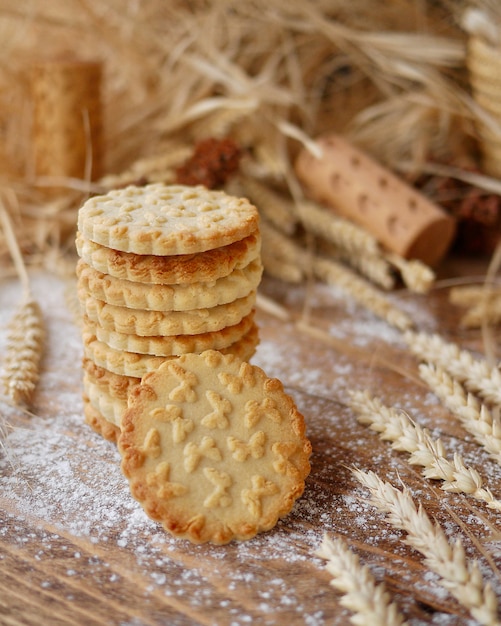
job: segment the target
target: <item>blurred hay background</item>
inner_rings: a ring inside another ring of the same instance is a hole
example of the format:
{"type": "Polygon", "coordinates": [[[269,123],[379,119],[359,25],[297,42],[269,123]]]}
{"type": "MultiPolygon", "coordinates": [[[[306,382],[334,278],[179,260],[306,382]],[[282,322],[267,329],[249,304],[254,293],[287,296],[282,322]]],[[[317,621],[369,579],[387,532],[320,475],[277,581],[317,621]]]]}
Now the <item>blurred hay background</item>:
{"type": "MultiPolygon", "coordinates": [[[[489,15],[490,24],[501,23],[501,11],[494,0],[474,3],[440,0],[394,0],[386,4],[367,0],[291,0],[215,1],[150,0],[52,0],[3,0],[0,10],[0,205],[9,214],[28,265],[41,264],[61,272],[61,255],[72,250],[77,207],[91,190],[147,173],[153,178],[170,181],[175,167],[188,157],[196,142],[207,137],[230,137],[245,149],[245,173],[270,186],[288,189],[295,184],[291,163],[302,143],[327,130],[345,134],[389,167],[416,181],[436,173],[434,167],[440,165],[447,176],[482,175],[473,181],[497,192],[498,179],[484,175],[479,157],[477,125],[480,110],[471,96],[466,61],[468,34],[462,23],[465,10],[476,6],[489,15]],[[45,181],[34,176],[32,158],[32,107],[28,72],[33,62],[53,58],[99,59],[103,64],[102,104],[103,116],[103,181],[58,181],[68,192],[48,196],[45,181]]],[[[12,270],[5,239],[0,233],[0,257],[4,273],[12,270]]],[[[433,194],[437,189],[428,183],[428,191],[433,194]]]]}

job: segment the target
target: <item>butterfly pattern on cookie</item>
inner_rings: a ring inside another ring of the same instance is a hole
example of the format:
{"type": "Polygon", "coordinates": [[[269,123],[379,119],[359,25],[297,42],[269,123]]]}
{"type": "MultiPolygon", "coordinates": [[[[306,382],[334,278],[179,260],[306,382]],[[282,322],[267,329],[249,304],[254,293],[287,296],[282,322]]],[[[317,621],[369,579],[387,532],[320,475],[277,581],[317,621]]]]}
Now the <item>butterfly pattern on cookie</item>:
{"type": "Polygon", "coordinates": [[[250,538],[258,532],[270,529],[278,519],[290,511],[295,500],[301,495],[309,469],[310,444],[305,434],[304,419],[279,381],[267,378],[263,371],[232,356],[225,356],[215,351],[206,351],[200,355],[190,354],[164,364],[156,371],[144,377],[141,385],[135,388],[130,399],[118,445],[122,455],[122,468],[130,483],[132,493],[141,503],[148,514],[159,521],[174,535],[187,538],[196,543],[208,541],[219,543],[250,538]],[[168,488],[168,499],[159,497],[160,486],[155,482],[155,489],[149,489],[147,476],[158,476],[157,466],[169,462],[168,482],[183,485],[186,489],[174,496],[168,488]],[[180,425],[189,426],[180,430],[180,425]]]}

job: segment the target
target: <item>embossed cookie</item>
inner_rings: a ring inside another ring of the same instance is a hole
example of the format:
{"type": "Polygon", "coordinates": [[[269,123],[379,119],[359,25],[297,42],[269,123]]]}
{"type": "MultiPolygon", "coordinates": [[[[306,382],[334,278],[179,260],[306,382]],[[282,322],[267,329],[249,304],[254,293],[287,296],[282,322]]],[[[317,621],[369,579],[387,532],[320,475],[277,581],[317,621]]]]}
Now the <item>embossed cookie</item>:
{"type": "Polygon", "coordinates": [[[96,364],[90,359],[84,357],[82,361],[82,365],[84,373],[93,383],[103,389],[104,393],[112,397],[127,401],[130,391],[141,382],[141,378],[116,374],[96,364]]]}
{"type": "Polygon", "coordinates": [[[123,252],[102,246],[87,239],[79,231],[76,236],[76,248],[79,255],[85,262],[96,270],[114,277],[131,281],[156,284],[180,284],[212,281],[228,275],[236,269],[241,269],[260,256],[261,236],[258,230],[247,237],[223,247],[196,254],[168,256],[140,255],[123,252]]]}
{"type": "Polygon", "coordinates": [[[120,432],[119,428],[104,418],[91,404],[87,396],[83,395],[84,411],[84,420],[93,430],[109,441],[116,443],[120,432]]]}
{"type": "Polygon", "coordinates": [[[92,320],[107,330],[142,336],[177,335],[187,334],[191,335],[217,331],[229,326],[237,324],[254,309],[256,298],[256,291],[251,292],[246,296],[229,303],[210,308],[181,311],[148,311],[114,306],[92,298],[81,287],[78,291],[78,296],[81,303],[83,312],[92,320]]]}
{"type": "Polygon", "coordinates": [[[245,267],[241,269],[236,269],[228,275],[217,280],[193,283],[156,285],[136,282],[116,278],[95,270],[81,259],[77,265],[77,274],[80,286],[96,299],[112,305],[136,309],[163,311],[180,311],[194,309],[208,308],[228,303],[245,296],[250,292],[257,289],[261,279],[263,268],[259,258],[251,262],[245,267]]]}
{"type": "Polygon", "coordinates": [[[143,255],[172,255],[197,253],[227,245],[247,237],[258,228],[259,218],[257,209],[245,198],[237,198],[217,190],[209,190],[202,186],[166,185],[159,183],[143,186],[134,186],[113,190],[104,195],[95,196],[86,201],[78,212],[78,230],[89,240],[112,249],[143,255]]]}
{"type": "Polygon", "coordinates": [[[106,329],[85,317],[84,322],[87,330],[95,334],[97,339],[114,349],[157,356],[173,356],[193,352],[202,352],[208,349],[220,350],[227,348],[242,338],[251,328],[254,322],[254,310],[237,324],[225,327],[218,331],[189,335],[142,336],[117,332],[106,329]]]}
{"type": "Polygon", "coordinates": [[[296,499],[302,495],[310,468],[311,445],[306,436],[304,419],[278,379],[271,379],[259,368],[213,350],[200,355],[190,354],[166,362],[154,373],[147,375],[131,395],[128,409],[123,416],[118,445],[122,458],[122,470],[129,481],[131,492],[151,518],[161,523],[173,535],[197,543],[210,542],[221,544],[234,540],[245,540],[271,528],[291,510],[296,499]]]}
{"type": "MultiPolygon", "coordinates": [[[[93,361],[96,365],[121,376],[141,378],[146,374],[159,368],[165,360],[180,358],[176,356],[168,356],[162,357],[142,354],[120,350],[115,350],[97,339],[95,334],[84,327],[82,333],[84,353],[85,358],[93,361]]],[[[219,351],[224,354],[232,354],[245,361],[250,360],[254,353],[259,342],[258,326],[254,323],[246,334],[240,340],[219,351]]]]}
{"type": "Polygon", "coordinates": [[[99,414],[110,423],[120,428],[121,417],[127,407],[127,399],[121,399],[112,396],[98,384],[93,382],[88,374],[85,374],[83,378],[83,389],[90,403],[99,414]]]}

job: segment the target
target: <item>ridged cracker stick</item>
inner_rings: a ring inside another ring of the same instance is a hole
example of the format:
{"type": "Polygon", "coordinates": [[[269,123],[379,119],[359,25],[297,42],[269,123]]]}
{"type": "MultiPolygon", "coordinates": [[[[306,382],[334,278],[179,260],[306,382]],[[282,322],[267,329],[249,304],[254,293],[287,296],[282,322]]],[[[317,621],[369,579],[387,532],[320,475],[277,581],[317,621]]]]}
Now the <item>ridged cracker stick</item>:
{"type": "Polygon", "coordinates": [[[339,602],[355,614],[350,617],[350,621],[358,626],[405,626],[406,623],[396,604],[392,602],[383,582],[378,584],[368,567],[361,564],[358,555],[351,551],[346,542],[340,538],[333,539],[324,534],[322,544],[315,554],[327,561],[326,569],[332,577],[331,585],[344,594],[339,602]]]}
{"type": "Polygon", "coordinates": [[[372,504],[387,515],[390,523],[395,527],[407,533],[406,543],[424,555],[426,565],[440,577],[440,584],[452,594],[471,614],[480,623],[486,626],[499,626],[498,614],[498,604],[496,595],[490,583],[484,583],[478,562],[467,559],[464,547],[460,538],[450,543],[441,527],[437,523],[433,523],[421,505],[415,505],[408,489],[398,490],[389,483],[383,481],[372,471],[366,472],[354,468],[353,473],[360,483],[370,491],[372,504]]]}
{"type": "Polygon", "coordinates": [[[474,469],[466,466],[462,457],[459,453],[455,453],[453,461],[446,459],[444,447],[440,439],[432,439],[428,431],[412,421],[404,412],[384,405],[378,398],[372,398],[367,391],[350,391],[350,405],[358,414],[358,421],[380,434],[381,439],[391,441],[393,449],[410,453],[409,464],[423,467],[423,475],[427,478],[444,481],[441,488],[445,491],[468,494],[474,498],[485,502],[489,508],[501,510],[501,501],[495,499],[490,490],[484,487],[480,474],[474,469]]]}

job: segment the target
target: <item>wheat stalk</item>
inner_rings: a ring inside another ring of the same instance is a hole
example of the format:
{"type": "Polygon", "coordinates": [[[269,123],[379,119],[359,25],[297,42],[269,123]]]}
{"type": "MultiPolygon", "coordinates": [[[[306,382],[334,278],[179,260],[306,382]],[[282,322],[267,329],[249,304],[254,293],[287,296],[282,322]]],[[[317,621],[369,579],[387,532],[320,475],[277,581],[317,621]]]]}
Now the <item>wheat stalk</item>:
{"type": "Polygon", "coordinates": [[[340,252],[337,256],[350,267],[354,269],[360,274],[376,285],[386,290],[392,289],[395,285],[395,275],[392,267],[384,257],[380,255],[359,255],[355,253],[345,252],[340,252]]]}
{"type": "Polygon", "coordinates": [[[42,314],[38,303],[28,294],[9,324],[3,376],[2,377],[5,392],[16,404],[29,402],[39,379],[39,366],[43,349],[43,343],[45,335],[42,314]]]}
{"type": "Polygon", "coordinates": [[[497,616],[498,604],[496,596],[489,582],[485,584],[477,561],[467,559],[461,539],[458,537],[454,543],[449,543],[445,534],[437,523],[433,523],[420,504],[416,506],[406,486],[402,491],[383,481],[373,471],[365,472],[354,468],[353,473],[360,483],[370,491],[372,504],[388,516],[388,521],[395,527],[408,533],[405,542],[423,555],[427,566],[440,577],[440,584],[458,600],[461,605],[468,609],[473,617],[486,626],[499,626],[499,621],[497,616]]]}
{"type": "Polygon", "coordinates": [[[484,300],[487,302],[501,298],[501,288],[497,285],[485,283],[481,285],[462,285],[451,288],[449,292],[449,302],[457,306],[468,307],[475,306],[480,300],[484,300]]]}
{"type": "Polygon", "coordinates": [[[413,327],[413,322],[405,313],[393,305],[390,300],[374,287],[351,271],[340,264],[327,259],[316,258],[312,259],[314,274],[321,280],[330,285],[339,287],[348,293],[361,305],[399,330],[405,331],[413,327]]]}
{"type": "Polygon", "coordinates": [[[270,223],[274,225],[280,232],[290,235],[295,231],[297,223],[294,213],[292,200],[273,190],[269,186],[258,180],[249,176],[241,176],[238,180],[243,192],[258,208],[260,213],[262,213],[270,223]]]}
{"type": "Polygon", "coordinates": [[[480,328],[483,324],[496,325],[501,321],[501,291],[499,286],[487,283],[483,285],[464,286],[452,288],[449,293],[449,301],[454,305],[462,307],[467,309],[460,321],[461,325],[467,328],[480,328]]]}
{"type": "Polygon", "coordinates": [[[423,361],[432,363],[442,368],[458,381],[466,386],[467,390],[478,395],[487,402],[501,406],[501,373],[497,367],[490,367],[485,360],[475,359],[470,352],[460,349],[457,344],[447,342],[437,334],[428,334],[424,332],[414,332],[410,330],[404,334],[404,338],[412,353],[423,361]]]}
{"type": "Polygon", "coordinates": [[[483,487],[482,478],[475,469],[467,467],[459,453],[455,453],[452,461],[447,460],[441,439],[432,438],[427,430],[411,420],[404,412],[386,406],[377,398],[370,398],[368,391],[350,391],[350,405],[357,413],[359,422],[368,426],[379,434],[382,439],[391,441],[393,449],[411,454],[408,463],[423,467],[423,474],[426,478],[444,481],[441,487],[444,491],[467,494],[486,503],[488,508],[501,510],[501,502],[495,498],[489,489],[483,487]]]}
{"type": "Polygon", "coordinates": [[[427,293],[431,288],[435,280],[435,274],[431,268],[419,260],[415,259],[408,260],[396,254],[387,253],[386,257],[388,262],[398,269],[404,283],[409,290],[415,293],[427,293]]]}
{"type": "Polygon", "coordinates": [[[7,210],[4,204],[0,199],[0,220],[13,261],[24,291],[24,298],[19,308],[12,318],[8,327],[4,368],[2,380],[5,393],[12,399],[15,404],[25,403],[29,401],[39,379],[39,366],[43,349],[43,342],[45,334],[42,314],[39,306],[31,294],[29,279],[19,246],[13,230],[7,210]]]}
{"type": "Polygon", "coordinates": [[[322,544],[315,554],[326,561],[326,569],[332,577],[330,584],[344,594],[340,600],[341,604],[355,613],[350,619],[351,623],[361,626],[402,626],[406,624],[395,603],[391,602],[390,597],[383,582],[378,584],[367,566],[361,564],[359,558],[348,546],[342,538],[333,539],[324,534],[322,544]]]}
{"type": "Polygon", "coordinates": [[[326,239],[345,252],[355,255],[362,255],[376,256],[380,254],[380,249],[377,240],[367,231],[350,221],[335,214],[312,201],[301,200],[296,203],[295,208],[297,214],[306,229],[313,233],[326,239]]]}
{"type": "Polygon", "coordinates": [[[420,364],[419,373],[421,377],[449,410],[460,419],[463,426],[472,434],[479,445],[483,446],[496,461],[501,465],[501,422],[498,416],[492,414],[486,406],[480,403],[471,393],[467,393],[459,382],[452,377],[442,368],[429,364],[420,364]]]}

